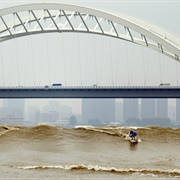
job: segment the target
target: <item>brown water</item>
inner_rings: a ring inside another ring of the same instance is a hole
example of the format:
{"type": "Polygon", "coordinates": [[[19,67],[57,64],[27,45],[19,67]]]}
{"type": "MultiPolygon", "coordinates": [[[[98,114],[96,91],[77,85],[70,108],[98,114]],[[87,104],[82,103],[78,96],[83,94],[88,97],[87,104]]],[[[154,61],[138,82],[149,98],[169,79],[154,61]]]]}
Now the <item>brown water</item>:
{"type": "Polygon", "coordinates": [[[39,179],[140,179],[161,179],[170,178],[175,179],[180,178],[180,129],[162,128],[158,127],[136,128],[140,142],[135,144],[129,142],[126,136],[130,129],[123,127],[79,127],[68,129],[56,126],[39,125],[35,127],[10,127],[0,126],[0,179],[14,179],[12,178],[30,179],[34,178],[39,179]]]}

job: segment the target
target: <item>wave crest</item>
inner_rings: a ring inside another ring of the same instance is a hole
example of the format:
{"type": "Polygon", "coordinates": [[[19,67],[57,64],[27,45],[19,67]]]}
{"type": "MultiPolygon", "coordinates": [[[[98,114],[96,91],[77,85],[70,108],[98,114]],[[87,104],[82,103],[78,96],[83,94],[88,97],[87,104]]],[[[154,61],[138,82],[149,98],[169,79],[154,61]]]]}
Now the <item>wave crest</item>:
{"type": "MultiPolygon", "coordinates": [[[[109,136],[113,136],[120,137],[123,139],[125,139],[130,129],[133,129],[133,127],[104,127],[82,126],[78,126],[74,128],[63,128],[59,126],[38,125],[38,126],[31,127],[19,126],[12,127],[8,126],[0,126],[0,134],[1,138],[6,137],[6,139],[10,142],[16,140],[14,139],[20,140],[26,142],[29,140],[33,139],[40,140],[44,139],[49,141],[53,141],[56,139],[63,138],[67,141],[70,139],[74,139],[79,140],[91,137],[94,138],[94,142],[98,141],[97,140],[97,137],[103,139],[103,138],[107,139],[107,135],[109,136]]],[[[157,142],[179,143],[180,132],[180,128],[172,129],[174,128],[168,128],[156,127],[152,126],[150,127],[137,127],[135,128],[138,134],[138,137],[141,138],[143,142],[157,142]]]]}
{"type": "Polygon", "coordinates": [[[180,170],[169,170],[151,169],[135,169],[131,168],[127,169],[120,169],[113,167],[106,167],[100,166],[94,165],[96,166],[90,165],[85,165],[81,164],[83,165],[67,165],[63,166],[59,165],[52,166],[54,165],[46,166],[48,165],[38,166],[20,166],[17,168],[26,170],[41,169],[54,169],[71,170],[84,170],[93,171],[108,172],[124,174],[131,174],[138,173],[142,174],[159,175],[167,175],[175,177],[180,177],[180,170]]]}

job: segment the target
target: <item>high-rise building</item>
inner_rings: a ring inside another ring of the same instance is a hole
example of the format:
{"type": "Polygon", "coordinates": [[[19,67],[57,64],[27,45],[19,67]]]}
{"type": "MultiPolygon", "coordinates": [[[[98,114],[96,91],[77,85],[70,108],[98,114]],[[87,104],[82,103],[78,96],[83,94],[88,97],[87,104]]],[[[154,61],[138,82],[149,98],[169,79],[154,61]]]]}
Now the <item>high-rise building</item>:
{"type": "Polygon", "coordinates": [[[139,118],[138,113],[138,106],[139,108],[138,103],[138,99],[131,99],[127,98],[129,99],[124,99],[123,102],[123,120],[124,122],[128,120],[129,119],[134,119],[132,118],[137,119],[139,118]]]}
{"type": "Polygon", "coordinates": [[[143,98],[145,99],[141,99],[141,119],[154,118],[156,118],[156,99],[143,98]]]}
{"type": "Polygon", "coordinates": [[[11,125],[23,125],[25,112],[25,100],[23,99],[4,99],[3,102],[3,117],[1,117],[4,123],[4,124],[11,125]]]}
{"type": "Polygon", "coordinates": [[[168,108],[168,116],[173,123],[176,123],[176,106],[172,105],[169,105],[168,108]]]}
{"type": "Polygon", "coordinates": [[[50,117],[52,117],[48,120],[50,121],[54,120],[55,116],[57,120],[58,119],[69,118],[72,114],[72,108],[68,106],[62,105],[59,104],[59,101],[54,100],[50,100],[49,102],[48,100],[48,105],[44,106],[43,105],[42,111],[43,113],[47,113],[51,114],[50,117]]]}
{"type": "Polygon", "coordinates": [[[36,116],[37,112],[40,112],[39,108],[35,106],[29,106],[27,107],[26,118],[26,123],[29,123],[31,125],[36,125],[39,120],[40,119],[36,119],[36,116]]]}
{"type": "Polygon", "coordinates": [[[82,122],[84,123],[88,123],[88,121],[92,120],[96,120],[102,123],[107,123],[114,122],[115,120],[115,99],[82,99],[82,122]]]}
{"type": "Polygon", "coordinates": [[[168,118],[168,99],[167,98],[165,99],[157,99],[157,118],[168,118]]]}
{"type": "Polygon", "coordinates": [[[180,124],[180,99],[178,99],[180,98],[176,99],[176,123],[179,124],[180,124]]]}
{"type": "Polygon", "coordinates": [[[115,118],[116,122],[121,123],[123,123],[123,103],[121,102],[116,102],[115,105],[115,118]]]}

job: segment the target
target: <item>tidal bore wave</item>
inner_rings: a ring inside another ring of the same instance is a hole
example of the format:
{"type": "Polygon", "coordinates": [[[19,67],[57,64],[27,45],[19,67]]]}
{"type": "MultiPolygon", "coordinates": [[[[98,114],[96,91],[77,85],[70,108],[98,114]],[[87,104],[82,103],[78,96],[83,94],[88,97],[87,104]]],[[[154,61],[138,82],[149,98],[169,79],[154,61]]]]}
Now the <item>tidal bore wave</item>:
{"type": "Polygon", "coordinates": [[[107,167],[97,166],[89,165],[85,165],[81,164],[83,165],[67,165],[63,166],[59,165],[45,166],[47,165],[39,166],[20,166],[17,168],[26,170],[45,169],[53,169],[70,170],[83,170],[105,172],[115,173],[126,174],[132,174],[137,173],[141,174],[158,175],[166,175],[171,176],[180,177],[180,170],[166,170],[148,169],[135,169],[131,168],[127,169],[120,169],[113,167],[107,167]]]}
{"type": "MultiPolygon", "coordinates": [[[[31,139],[40,140],[44,139],[47,141],[63,139],[68,139],[70,138],[78,140],[79,139],[81,140],[87,138],[88,140],[90,136],[94,141],[98,141],[96,137],[101,138],[103,138],[108,135],[109,136],[114,136],[119,137],[122,139],[124,139],[128,133],[130,129],[134,129],[133,128],[127,127],[104,127],[82,126],[78,126],[74,128],[65,128],[58,126],[39,125],[34,127],[16,126],[0,126],[0,136],[1,140],[4,138],[9,141],[14,140],[19,140],[19,137],[23,142],[23,138],[26,142],[31,139]]],[[[144,142],[148,141],[149,142],[163,142],[161,141],[167,142],[178,141],[179,143],[180,132],[180,128],[167,128],[157,127],[151,126],[153,127],[143,127],[135,128],[138,133],[138,135],[144,142]]]]}
{"type": "Polygon", "coordinates": [[[7,178],[7,173],[9,178],[29,177],[40,178],[50,176],[51,172],[57,177],[60,175],[67,177],[71,177],[75,175],[77,178],[94,177],[102,177],[103,179],[110,178],[108,179],[122,177],[129,178],[135,175],[137,177],[145,177],[165,178],[167,177],[180,178],[180,158],[179,154],[180,134],[180,128],[145,127],[122,127],[118,126],[108,127],[79,126],[72,128],[65,128],[58,126],[39,125],[34,127],[18,126],[0,126],[0,164],[2,173],[1,177],[7,178]],[[142,142],[134,144],[126,139],[130,129],[135,129],[142,142]]]}

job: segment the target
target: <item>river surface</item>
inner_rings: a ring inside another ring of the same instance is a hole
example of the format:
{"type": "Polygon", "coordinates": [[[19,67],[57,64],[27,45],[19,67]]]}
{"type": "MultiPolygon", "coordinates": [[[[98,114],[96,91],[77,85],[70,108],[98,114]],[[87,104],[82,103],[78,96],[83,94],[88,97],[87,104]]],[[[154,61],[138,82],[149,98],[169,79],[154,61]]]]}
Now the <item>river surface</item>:
{"type": "Polygon", "coordinates": [[[132,128],[138,133],[139,143],[131,143],[127,135],[130,129],[127,127],[103,127],[81,126],[73,128],[65,128],[58,126],[39,125],[39,126],[30,127],[22,126],[0,126],[0,166],[1,172],[0,179],[141,179],[163,179],[167,178],[172,179],[176,179],[180,178],[180,128],[175,129],[169,128],[154,127],[136,128],[132,128]]]}

